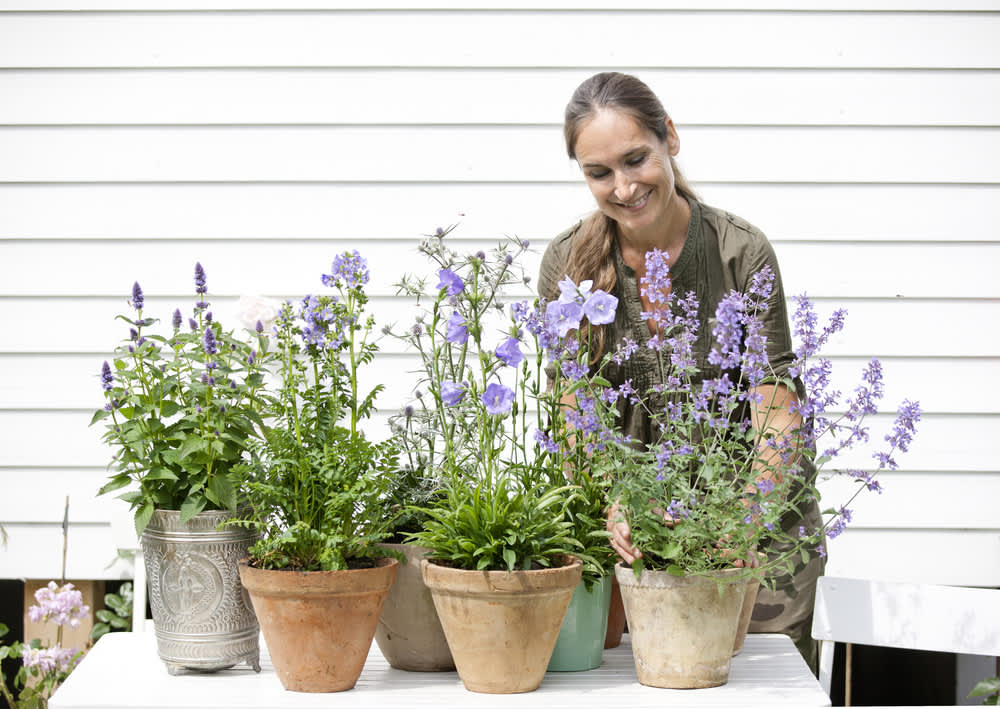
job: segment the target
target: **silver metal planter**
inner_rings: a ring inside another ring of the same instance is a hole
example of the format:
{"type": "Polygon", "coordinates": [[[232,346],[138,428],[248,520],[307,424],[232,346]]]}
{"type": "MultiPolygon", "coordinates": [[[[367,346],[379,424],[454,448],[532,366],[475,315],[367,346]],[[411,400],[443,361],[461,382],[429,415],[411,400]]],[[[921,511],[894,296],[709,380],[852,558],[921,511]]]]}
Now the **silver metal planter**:
{"type": "Polygon", "coordinates": [[[172,675],[184,670],[214,671],[231,667],[244,661],[259,673],[259,625],[239,578],[237,563],[256,538],[252,531],[234,527],[218,528],[219,524],[233,516],[228,510],[203,512],[181,525],[179,511],[157,510],[142,535],[141,542],[148,578],[151,606],[159,655],[172,675]]]}

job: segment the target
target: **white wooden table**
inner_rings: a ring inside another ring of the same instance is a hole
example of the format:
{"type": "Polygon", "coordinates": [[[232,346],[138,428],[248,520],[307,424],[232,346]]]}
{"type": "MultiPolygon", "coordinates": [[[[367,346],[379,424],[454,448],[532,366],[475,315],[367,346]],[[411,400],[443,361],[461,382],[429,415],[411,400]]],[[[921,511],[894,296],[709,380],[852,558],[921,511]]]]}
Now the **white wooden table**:
{"type": "Polygon", "coordinates": [[[788,638],[782,635],[749,635],[741,653],[733,659],[729,682],[722,687],[694,690],[670,690],[638,685],[627,633],[620,647],[605,651],[603,665],[596,670],[574,673],[548,673],[537,691],[514,695],[485,695],[466,691],[456,673],[412,673],[389,668],[374,642],[360,680],[352,691],[328,694],[309,694],[284,691],[262,646],[262,672],[258,675],[244,665],[212,674],[185,674],[171,677],[156,654],[154,633],[111,633],[102,638],[48,703],[52,709],[138,708],[155,709],[174,707],[197,709],[305,707],[368,707],[386,709],[417,707],[453,708],[482,707],[565,709],[647,707],[787,706],[804,707],[829,706],[830,701],[788,638]]]}

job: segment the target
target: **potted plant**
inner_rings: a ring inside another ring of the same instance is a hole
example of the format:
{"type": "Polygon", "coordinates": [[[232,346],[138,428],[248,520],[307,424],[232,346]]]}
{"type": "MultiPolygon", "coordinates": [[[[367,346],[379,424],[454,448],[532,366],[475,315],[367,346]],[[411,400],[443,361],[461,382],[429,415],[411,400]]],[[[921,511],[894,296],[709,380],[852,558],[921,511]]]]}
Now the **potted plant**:
{"type": "MultiPolygon", "coordinates": [[[[882,390],[880,365],[874,360],[839,418],[829,418],[826,412],[839,405],[839,395],[827,389],[828,362],[813,363],[808,360],[842,323],[842,313],[835,316],[824,333],[817,333],[810,303],[803,297],[796,320],[802,342],[790,374],[806,382],[776,379],[770,368],[760,321],[774,278],[766,268],[757,274],[747,294],[732,292],[718,304],[708,371],[700,370],[691,350],[698,330],[698,303],[670,290],[666,255],[655,250],[647,253],[642,289],[652,305],[646,318],[654,320],[657,333],[645,344],[657,353],[661,378],[647,391],[634,391],[628,383],[594,397],[596,415],[615,443],[595,462],[616,478],[611,492],[619,514],[630,525],[633,544],[643,553],[631,566],[617,566],[640,683],[656,686],[682,688],[715,686],[727,681],[731,654],[737,644],[737,623],[748,585],[777,569],[788,572],[806,549],[839,532],[851,515],[846,505],[819,527],[788,529],[784,521],[817,496],[815,471],[839,453],[869,439],[863,419],[874,413],[882,390]],[[649,446],[638,446],[613,436],[616,397],[629,397],[634,405],[644,407],[660,438],[649,446]],[[797,393],[798,422],[781,423],[772,400],[762,401],[764,391],[781,392],[775,383],[797,393]],[[757,549],[776,544],[783,550],[761,562],[757,549]],[[821,453],[816,455],[817,441],[825,435],[821,453]]],[[[880,469],[893,466],[892,451],[908,446],[920,408],[904,401],[886,452],[877,454],[880,469]]],[[[859,491],[878,486],[871,472],[846,471],[859,482],[859,491]]],[[[635,349],[636,343],[626,342],[604,358],[622,362],[635,349]]]]}
{"type": "Polygon", "coordinates": [[[388,488],[383,500],[387,516],[391,521],[388,538],[380,545],[404,556],[406,562],[398,568],[396,579],[385,601],[376,631],[375,639],[386,661],[394,668],[410,671],[450,671],[456,668],[429,590],[424,582],[420,563],[429,550],[408,540],[411,535],[422,530],[427,519],[426,510],[442,492],[442,478],[437,472],[438,437],[433,429],[434,413],[427,407],[424,394],[417,388],[414,404],[407,404],[400,413],[389,418],[390,429],[400,449],[399,466],[388,478],[388,488]]]}
{"type": "MultiPolygon", "coordinates": [[[[448,232],[440,230],[419,247],[434,263],[438,287],[428,303],[426,281],[409,277],[402,282],[402,290],[414,298],[420,310],[414,325],[403,335],[422,356],[426,406],[432,416],[422,431],[436,440],[444,492],[426,510],[428,520],[411,538],[431,551],[422,566],[459,673],[467,689],[495,694],[535,690],[544,676],[569,602],[586,566],[590,580],[602,575],[601,564],[591,552],[593,546],[606,547],[606,536],[599,522],[589,518],[586,496],[601,487],[576,484],[570,451],[571,430],[561,425],[567,414],[561,398],[571,387],[549,390],[544,372],[546,349],[577,353],[580,345],[555,320],[545,321],[544,303],[521,301],[505,307],[503,291],[522,281],[515,262],[529,244],[519,241],[500,245],[489,258],[484,252],[462,256],[444,244],[448,232]]],[[[582,431],[572,440],[582,448],[591,443],[582,431]]]]}
{"type": "Polygon", "coordinates": [[[240,576],[252,599],[276,673],[286,690],[309,692],[342,691],[353,687],[364,665],[384,599],[394,579],[398,560],[376,544],[386,537],[389,521],[382,503],[389,472],[396,468],[396,452],[391,441],[376,443],[368,440],[358,424],[372,413],[381,384],[363,396],[359,391],[359,367],[372,361],[377,347],[371,340],[373,318],[362,319],[367,299],[363,289],[370,275],[365,260],[356,252],[338,255],[322,283],[337,290],[337,295],[305,296],[297,307],[287,302],[280,308],[274,330],[274,350],[279,363],[276,394],[269,396],[262,442],[256,449],[260,459],[248,473],[247,491],[250,513],[234,523],[261,535],[239,566],[240,576]]]}
{"type": "Polygon", "coordinates": [[[246,661],[259,671],[258,626],[252,610],[245,605],[235,565],[253,539],[247,530],[221,528],[222,523],[233,516],[241,500],[241,470],[261,420],[263,369],[268,343],[260,331],[239,339],[222,327],[209,308],[205,271],[199,262],[194,269],[196,299],[191,317],[185,319],[176,308],[163,335],[155,332],[158,320],[147,315],[142,288],[135,282],[129,302],[132,312],[117,317],[129,327],[128,336],[115,350],[111,365],[105,360],[100,373],[106,404],[94,414],[91,424],[102,421],[107,425],[103,438],[114,450],[110,480],[100,489],[100,494],[127,489],[119,495],[135,510],[135,529],[141,537],[159,653],[171,674],[186,669],[211,671],[246,661]]]}

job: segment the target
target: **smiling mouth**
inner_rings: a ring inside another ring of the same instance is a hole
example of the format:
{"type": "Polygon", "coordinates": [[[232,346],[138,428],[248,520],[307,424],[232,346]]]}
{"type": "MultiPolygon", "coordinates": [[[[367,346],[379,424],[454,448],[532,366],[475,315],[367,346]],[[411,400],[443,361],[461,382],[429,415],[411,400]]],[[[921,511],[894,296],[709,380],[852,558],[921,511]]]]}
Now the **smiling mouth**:
{"type": "Polygon", "coordinates": [[[652,192],[650,189],[647,193],[635,200],[630,202],[617,202],[618,205],[626,209],[638,209],[644,206],[652,192]]]}

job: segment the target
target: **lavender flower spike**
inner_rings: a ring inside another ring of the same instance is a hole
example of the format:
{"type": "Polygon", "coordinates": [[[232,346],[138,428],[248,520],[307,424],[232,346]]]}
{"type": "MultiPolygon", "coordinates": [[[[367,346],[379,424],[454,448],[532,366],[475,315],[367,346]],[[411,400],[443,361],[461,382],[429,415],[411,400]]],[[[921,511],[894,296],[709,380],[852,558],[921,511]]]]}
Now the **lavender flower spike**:
{"type": "Polygon", "coordinates": [[[109,363],[105,360],[102,365],[101,376],[101,380],[104,391],[111,391],[113,386],[113,375],[109,363]]]}
{"type": "Polygon", "coordinates": [[[196,293],[203,296],[207,291],[207,281],[205,272],[200,262],[195,263],[194,276],[194,281],[196,288],[196,293]]]}
{"type": "Polygon", "coordinates": [[[134,282],[132,289],[132,295],[129,303],[135,310],[140,311],[143,309],[144,303],[144,297],[143,292],[138,282],[134,282]]]}
{"type": "Polygon", "coordinates": [[[172,325],[174,330],[178,330],[182,327],[183,319],[181,313],[179,309],[175,309],[172,318],[172,325]]]}

